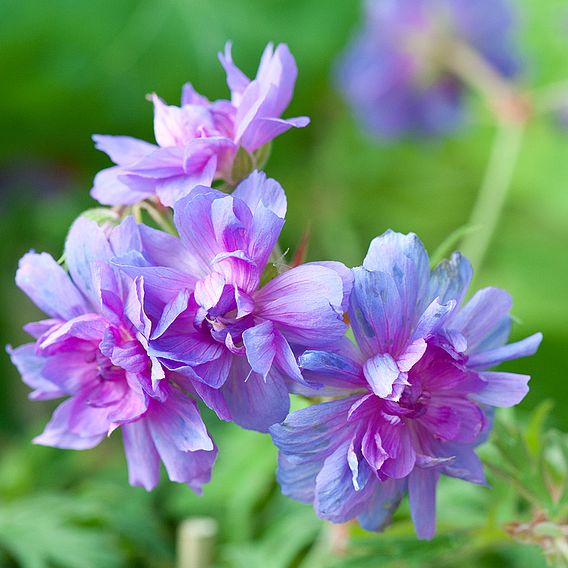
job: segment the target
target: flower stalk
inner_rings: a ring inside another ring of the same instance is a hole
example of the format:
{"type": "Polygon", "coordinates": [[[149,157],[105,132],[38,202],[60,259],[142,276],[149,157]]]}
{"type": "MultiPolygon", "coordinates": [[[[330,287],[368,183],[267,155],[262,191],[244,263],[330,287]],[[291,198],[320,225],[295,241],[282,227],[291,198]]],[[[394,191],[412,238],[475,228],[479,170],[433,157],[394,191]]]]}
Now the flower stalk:
{"type": "Polygon", "coordinates": [[[481,230],[469,234],[464,240],[461,247],[463,252],[470,260],[473,266],[477,268],[481,266],[503,210],[507,194],[510,188],[521,147],[525,128],[523,123],[513,124],[502,123],[497,125],[497,130],[491,154],[483,182],[470,217],[469,226],[479,226],[481,230]]]}

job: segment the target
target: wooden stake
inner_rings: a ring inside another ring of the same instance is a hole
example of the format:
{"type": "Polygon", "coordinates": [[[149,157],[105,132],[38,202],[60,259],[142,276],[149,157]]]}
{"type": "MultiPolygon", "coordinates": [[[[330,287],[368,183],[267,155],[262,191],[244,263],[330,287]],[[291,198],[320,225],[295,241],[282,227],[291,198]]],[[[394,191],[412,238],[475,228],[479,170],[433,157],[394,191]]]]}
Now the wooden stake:
{"type": "Polygon", "coordinates": [[[201,518],[191,518],[184,521],[179,525],[177,533],[177,568],[210,568],[212,564],[218,527],[216,520],[206,517],[201,518]]]}

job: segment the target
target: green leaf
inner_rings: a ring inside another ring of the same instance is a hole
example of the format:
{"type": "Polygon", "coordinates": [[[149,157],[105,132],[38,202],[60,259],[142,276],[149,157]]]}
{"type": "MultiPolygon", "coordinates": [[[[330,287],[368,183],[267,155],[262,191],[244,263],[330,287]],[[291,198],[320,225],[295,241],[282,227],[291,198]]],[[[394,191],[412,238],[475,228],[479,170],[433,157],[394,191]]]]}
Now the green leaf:
{"type": "Polygon", "coordinates": [[[540,456],[543,449],[543,442],[542,438],[543,432],[543,426],[551,411],[554,406],[553,400],[546,400],[538,405],[536,409],[532,411],[530,419],[524,434],[524,439],[529,450],[535,457],[540,456]]]}
{"type": "Polygon", "coordinates": [[[0,548],[16,559],[22,568],[47,568],[55,564],[63,568],[119,568],[124,565],[116,540],[99,528],[82,525],[80,521],[84,513],[82,505],[72,498],[62,494],[34,496],[3,504],[0,510],[0,548]]]}

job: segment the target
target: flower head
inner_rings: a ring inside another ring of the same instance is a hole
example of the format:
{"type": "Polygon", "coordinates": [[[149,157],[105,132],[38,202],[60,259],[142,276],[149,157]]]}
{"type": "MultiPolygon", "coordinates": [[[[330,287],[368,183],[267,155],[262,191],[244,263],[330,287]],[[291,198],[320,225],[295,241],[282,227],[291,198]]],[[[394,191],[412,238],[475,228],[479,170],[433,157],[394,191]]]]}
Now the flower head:
{"type": "Polygon", "coordinates": [[[317,263],[302,265],[281,273],[265,284],[262,277],[283,225],[286,208],[286,198],[281,186],[261,173],[255,171],[229,195],[204,187],[196,188],[191,195],[178,201],[174,207],[174,219],[180,238],[154,232],[144,240],[144,247],[151,257],[160,259],[159,266],[149,261],[144,252],[126,255],[116,261],[125,272],[144,276],[146,302],[162,307],[162,315],[150,336],[150,353],[167,368],[187,378],[186,388],[196,391],[220,416],[248,428],[263,430],[285,418],[289,409],[288,382],[305,383],[294,355],[299,350],[324,348],[342,337],[347,327],[342,318],[345,299],[350,290],[352,278],[349,270],[339,263],[317,263]]]}
{"type": "Polygon", "coordinates": [[[463,119],[463,96],[465,88],[461,75],[477,71],[463,69],[463,61],[456,61],[457,47],[465,45],[474,53],[495,73],[503,77],[513,77],[519,69],[518,58],[511,41],[514,19],[512,8],[507,0],[485,0],[473,2],[466,0],[366,0],[364,24],[341,59],[338,70],[339,86],[360,122],[371,134],[388,139],[407,135],[434,136],[448,133],[458,128],[463,119]],[[456,73],[456,64],[460,67],[460,73],[456,73]]]}
{"type": "Polygon", "coordinates": [[[337,523],[358,517],[363,527],[371,531],[383,528],[405,492],[409,493],[411,512],[419,538],[432,538],[435,528],[435,489],[441,473],[480,484],[484,483],[483,468],[474,451],[487,433],[490,419],[488,408],[518,404],[527,392],[528,376],[486,370],[503,361],[534,354],[541,340],[541,333],[507,346],[510,323],[511,298],[506,292],[495,288],[480,289],[465,305],[461,305],[472,275],[468,261],[457,253],[430,272],[427,254],[417,236],[388,232],[373,241],[362,267],[354,269],[354,285],[348,309],[358,348],[345,338],[332,351],[306,351],[299,360],[306,379],[324,385],[323,393],[346,396],[338,400],[321,404],[292,413],[283,424],[270,428],[275,444],[280,448],[279,479],[285,494],[314,505],[319,516],[337,523]]]}
{"type": "Polygon", "coordinates": [[[116,165],[102,171],[96,176],[92,196],[105,205],[130,205],[154,196],[164,205],[171,206],[198,185],[210,186],[213,180],[220,179],[231,182],[240,180],[232,180],[232,165],[238,149],[242,148],[251,154],[280,134],[293,127],[304,127],[310,122],[306,117],[287,119],[280,118],[291,100],[297,75],[296,63],[287,46],[281,43],[275,50],[270,43],[263,53],[256,78],[252,81],[234,65],[231,54],[231,43],[219,57],[227,73],[227,82],[231,91],[231,101],[221,100],[212,102],[195,91],[191,84],[186,84],[183,89],[180,107],[168,105],[156,95],[151,95],[154,106],[154,129],[157,145],[124,136],[94,136],[97,148],[107,153],[116,165]]]}
{"type": "Polygon", "coordinates": [[[65,397],[42,434],[35,439],[35,443],[69,449],[88,449],[97,445],[117,428],[122,430],[131,483],[151,490],[158,482],[162,460],[171,480],[186,483],[198,492],[209,479],[216,454],[216,449],[201,419],[195,402],[183,394],[172,382],[173,375],[148,354],[148,340],[152,323],[143,309],[143,280],[131,280],[108,262],[114,256],[139,247],[138,228],[130,217],[107,235],[96,223],[80,217],[74,224],[66,241],[65,258],[69,274],[48,254],[27,253],[21,260],[16,279],[19,286],[50,319],[26,325],[25,329],[35,338],[35,342],[9,349],[12,360],[19,370],[23,379],[33,390],[31,399],[41,400],[65,397]]]}

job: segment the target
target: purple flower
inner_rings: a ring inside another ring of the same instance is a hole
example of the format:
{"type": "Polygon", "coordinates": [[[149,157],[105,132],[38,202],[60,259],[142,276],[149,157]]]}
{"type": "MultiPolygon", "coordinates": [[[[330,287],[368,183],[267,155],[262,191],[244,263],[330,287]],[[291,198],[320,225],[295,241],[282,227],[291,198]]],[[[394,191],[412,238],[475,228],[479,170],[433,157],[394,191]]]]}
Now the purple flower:
{"type": "Polygon", "coordinates": [[[295,353],[309,348],[322,350],[341,338],[347,327],[343,321],[343,307],[352,282],[351,272],[338,262],[305,264],[281,273],[267,283],[263,283],[263,274],[284,223],[286,199],[281,186],[261,173],[255,171],[229,195],[204,187],[196,188],[191,195],[178,201],[174,207],[174,221],[181,238],[154,231],[143,238],[145,254],[131,253],[116,261],[128,274],[144,276],[146,301],[156,309],[161,306],[162,316],[150,335],[149,351],[166,368],[186,377],[185,388],[199,395],[221,418],[234,421],[243,427],[265,431],[271,425],[284,419],[289,411],[288,382],[305,383],[298,366],[295,353]],[[160,266],[150,261],[147,256],[161,259],[160,266]]]}
{"type": "Polygon", "coordinates": [[[446,57],[456,55],[452,42],[458,40],[475,50],[489,66],[504,77],[512,77],[519,71],[519,63],[512,39],[515,21],[514,12],[508,0],[368,0],[365,4],[364,24],[341,59],[338,69],[338,81],[340,88],[362,126],[372,134],[385,139],[397,138],[405,135],[436,136],[452,132],[460,126],[464,118],[463,105],[464,85],[449,68],[453,63],[446,61],[446,57]]]}
{"type": "Polygon", "coordinates": [[[362,526],[369,530],[382,530],[404,494],[408,491],[412,516],[419,538],[431,538],[435,530],[435,494],[438,477],[443,474],[480,484],[485,483],[482,465],[473,450],[489,432],[489,408],[518,404],[528,391],[528,376],[486,370],[502,362],[533,354],[541,341],[541,333],[508,345],[511,301],[509,294],[496,288],[483,288],[461,307],[472,273],[469,262],[456,252],[450,260],[441,262],[430,274],[428,256],[417,236],[388,232],[373,241],[362,267],[354,269],[354,285],[350,300],[349,315],[358,348],[345,338],[331,351],[309,350],[299,358],[306,380],[325,385],[320,394],[345,397],[291,413],[283,424],[271,427],[272,438],[280,450],[278,477],[285,495],[313,504],[319,516],[334,522],[344,522],[357,516],[362,526]]]}
{"type": "Polygon", "coordinates": [[[210,186],[213,180],[220,179],[233,183],[232,172],[233,161],[240,147],[252,154],[262,146],[292,127],[305,127],[310,121],[305,117],[286,119],[280,118],[291,100],[297,75],[296,63],[287,46],[281,43],[274,51],[271,43],[264,50],[256,78],[252,81],[233,64],[231,53],[231,43],[227,43],[224,54],[218,55],[227,75],[227,82],[231,92],[231,101],[221,100],[212,102],[197,93],[190,84],[184,85],[180,107],[170,106],[153,94],[156,145],[125,136],[94,136],[97,148],[107,153],[116,165],[97,173],[91,195],[104,205],[131,205],[151,197],[157,197],[162,204],[172,206],[178,199],[187,195],[198,185],[210,186]]]}
{"type": "Polygon", "coordinates": [[[141,247],[137,225],[129,218],[107,236],[94,222],[81,218],[74,223],[67,238],[65,253],[69,274],[48,254],[27,253],[21,260],[16,279],[18,285],[50,319],[28,324],[25,328],[36,341],[9,350],[12,360],[19,370],[25,383],[33,389],[30,398],[40,400],[68,397],[58,407],[43,433],[34,440],[38,444],[79,450],[92,448],[118,428],[122,429],[130,483],[150,490],[159,482],[161,460],[172,481],[186,483],[197,492],[210,478],[217,451],[201,419],[195,401],[187,397],[169,380],[171,374],[163,369],[156,359],[148,355],[148,338],[152,323],[143,309],[143,278],[132,280],[108,263],[111,257],[141,247]]]}

